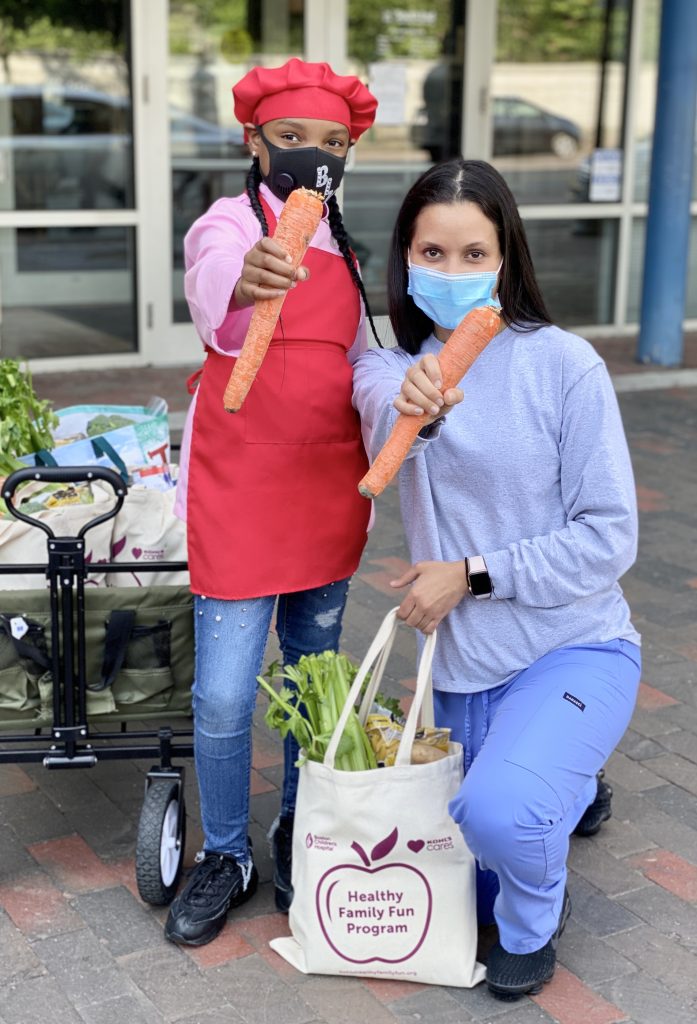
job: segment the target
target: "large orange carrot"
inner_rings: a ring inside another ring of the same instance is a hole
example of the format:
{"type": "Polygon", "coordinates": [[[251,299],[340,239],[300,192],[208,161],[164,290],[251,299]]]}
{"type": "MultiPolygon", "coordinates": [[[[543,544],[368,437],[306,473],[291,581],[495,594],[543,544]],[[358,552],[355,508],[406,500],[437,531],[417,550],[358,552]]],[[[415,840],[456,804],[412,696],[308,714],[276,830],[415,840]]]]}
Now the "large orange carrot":
{"type": "MultiPolygon", "coordinates": [[[[475,360],[498,331],[501,323],[499,312],[491,307],[480,307],[473,310],[463,318],[443,346],[438,356],[442,374],[442,391],[456,387],[475,360]]],[[[357,486],[363,496],[371,499],[377,497],[396,475],[410,448],[423,426],[423,417],[399,413],[390,435],[367,473],[357,486]]]]}
{"type": "MultiPolygon", "coordinates": [[[[239,411],[251,387],[271,341],[287,292],[280,296],[256,301],[243,346],[230,375],[224,395],[224,408],[229,412],[239,411]]],[[[291,192],[281,212],[273,238],[291,258],[293,270],[299,266],[308,246],[318,227],[323,211],[323,200],[319,193],[301,187],[291,192]]]]}

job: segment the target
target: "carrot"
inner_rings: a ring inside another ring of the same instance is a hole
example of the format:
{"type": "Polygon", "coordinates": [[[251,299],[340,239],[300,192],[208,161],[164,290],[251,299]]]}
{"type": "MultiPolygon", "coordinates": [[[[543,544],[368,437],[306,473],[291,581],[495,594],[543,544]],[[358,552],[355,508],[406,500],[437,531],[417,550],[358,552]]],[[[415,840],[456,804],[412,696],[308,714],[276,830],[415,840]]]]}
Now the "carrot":
{"type": "MultiPolygon", "coordinates": [[[[271,341],[287,292],[275,298],[257,300],[242,348],[233,368],[224,395],[224,408],[229,412],[239,411],[254,381],[271,341]]],[[[309,244],[319,225],[323,211],[323,199],[318,193],[301,187],[291,192],[280,215],[273,238],[291,258],[293,270],[299,266],[309,244]]]]}
{"type": "MultiPolygon", "coordinates": [[[[442,392],[456,386],[489,342],[500,329],[500,313],[491,307],[480,307],[473,310],[463,318],[443,346],[438,356],[442,374],[442,392]]],[[[371,499],[377,497],[396,475],[410,448],[423,426],[423,417],[399,413],[390,435],[367,473],[358,484],[358,489],[363,496],[371,499]]]]}

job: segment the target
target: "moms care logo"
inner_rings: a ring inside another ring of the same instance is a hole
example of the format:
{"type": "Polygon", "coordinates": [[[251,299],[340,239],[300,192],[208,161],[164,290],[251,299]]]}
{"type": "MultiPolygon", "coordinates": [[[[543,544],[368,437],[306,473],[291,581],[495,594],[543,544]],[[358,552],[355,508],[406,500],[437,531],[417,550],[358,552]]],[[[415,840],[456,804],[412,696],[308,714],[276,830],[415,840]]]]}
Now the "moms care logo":
{"type": "MultiPolygon", "coordinates": [[[[369,856],[358,842],[352,842],[351,847],[362,862],[337,865],[322,876],[316,890],[316,908],[321,929],[328,944],[337,955],[350,963],[361,964],[376,962],[391,964],[407,961],[420,949],[427,935],[432,913],[432,892],[425,875],[412,865],[395,860],[375,866],[376,862],[383,860],[395,850],[399,837],[396,827],[391,833],[374,846],[369,856]]],[[[406,846],[415,854],[425,847],[423,840],[408,840],[406,846]]]]}

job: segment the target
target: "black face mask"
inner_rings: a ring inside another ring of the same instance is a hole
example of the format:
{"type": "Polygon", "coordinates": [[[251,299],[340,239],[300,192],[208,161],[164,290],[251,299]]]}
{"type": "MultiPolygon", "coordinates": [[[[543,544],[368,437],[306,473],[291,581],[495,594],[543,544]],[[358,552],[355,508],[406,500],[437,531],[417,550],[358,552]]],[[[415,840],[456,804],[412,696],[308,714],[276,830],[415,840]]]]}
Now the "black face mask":
{"type": "Polygon", "coordinates": [[[267,148],[270,163],[268,175],[263,176],[264,182],[274,195],[284,201],[293,190],[299,187],[304,187],[319,192],[326,201],[333,195],[341,182],[345,165],[345,157],[339,157],[316,147],[307,147],[288,149],[279,147],[268,141],[260,126],[258,130],[267,148]]]}

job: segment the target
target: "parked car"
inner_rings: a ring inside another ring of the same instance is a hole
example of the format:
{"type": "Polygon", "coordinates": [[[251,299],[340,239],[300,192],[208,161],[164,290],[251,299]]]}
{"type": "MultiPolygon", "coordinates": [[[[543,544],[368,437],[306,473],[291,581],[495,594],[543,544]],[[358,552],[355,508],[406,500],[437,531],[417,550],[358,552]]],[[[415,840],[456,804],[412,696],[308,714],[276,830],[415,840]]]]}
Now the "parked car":
{"type": "MultiPolygon", "coordinates": [[[[492,106],[493,138],[492,143],[493,155],[518,155],[550,152],[563,159],[571,159],[578,153],[582,139],[581,129],[575,122],[546,110],[535,104],[516,96],[493,97],[492,106]]],[[[418,148],[427,149],[434,162],[452,154],[445,151],[445,110],[448,104],[437,104],[433,102],[422,108],[411,130],[412,143],[418,148]]]]}
{"type": "MultiPolygon", "coordinates": [[[[2,182],[14,181],[14,196],[0,203],[0,207],[20,209],[63,208],[122,208],[132,205],[132,116],[129,98],[77,87],[37,85],[28,86],[0,85],[0,201],[2,197],[2,182]]],[[[240,125],[222,126],[171,106],[169,112],[171,154],[180,169],[187,158],[249,159],[240,125]]]]}
{"type": "Polygon", "coordinates": [[[551,152],[561,158],[568,159],[574,157],[579,150],[582,138],[581,129],[575,122],[546,110],[535,104],[517,97],[506,96],[493,98],[493,155],[551,152]]]}

